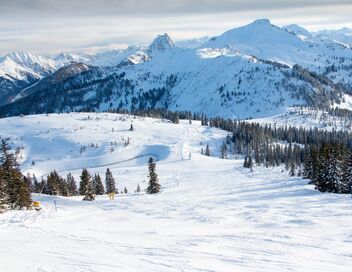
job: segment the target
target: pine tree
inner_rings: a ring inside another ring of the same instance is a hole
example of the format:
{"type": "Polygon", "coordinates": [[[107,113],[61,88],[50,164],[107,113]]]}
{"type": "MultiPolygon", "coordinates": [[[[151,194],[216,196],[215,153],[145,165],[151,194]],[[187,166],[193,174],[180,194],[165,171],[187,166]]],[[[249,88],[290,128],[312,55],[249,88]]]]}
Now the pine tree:
{"type": "Polygon", "coordinates": [[[292,159],[289,161],[289,174],[291,177],[295,176],[295,165],[292,159]]]}
{"type": "Polygon", "coordinates": [[[30,185],[27,180],[25,180],[22,174],[19,169],[15,156],[10,152],[10,148],[7,142],[2,138],[0,146],[0,155],[1,169],[0,180],[1,186],[4,190],[8,190],[2,192],[0,202],[2,209],[6,208],[19,209],[30,206],[32,202],[31,197],[31,190],[30,185]]]}
{"type": "Polygon", "coordinates": [[[141,189],[139,184],[137,184],[136,192],[138,193],[141,192],[141,189]]]}
{"type": "Polygon", "coordinates": [[[132,123],[129,130],[130,131],[134,131],[134,128],[132,123]]]}
{"type": "Polygon", "coordinates": [[[81,181],[80,182],[80,190],[79,188],[80,194],[84,196],[83,200],[88,201],[96,200],[95,199],[95,197],[93,193],[93,188],[91,176],[88,171],[87,169],[83,169],[82,173],[80,177],[81,181]]]}
{"type": "Polygon", "coordinates": [[[23,176],[20,172],[21,171],[16,171],[15,176],[16,183],[18,182],[17,192],[18,198],[18,200],[15,204],[14,202],[14,207],[20,209],[24,207],[30,207],[31,203],[32,205],[31,192],[31,187],[27,180],[23,176]]]}
{"type": "Polygon", "coordinates": [[[327,178],[328,155],[329,151],[325,143],[323,143],[323,144],[320,148],[317,162],[316,163],[316,173],[313,179],[312,179],[315,185],[316,189],[322,192],[326,192],[327,190],[326,182],[327,178]]]}
{"type": "Polygon", "coordinates": [[[342,178],[338,187],[338,192],[341,193],[345,194],[348,193],[352,193],[352,153],[350,150],[349,152],[345,157],[342,168],[342,178]]]}
{"type": "Polygon", "coordinates": [[[102,195],[106,192],[105,191],[101,178],[99,174],[95,174],[93,179],[94,179],[95,183],[94,181],[95,187],[95,194],[98,195],[102,195]]]}
{"type": "Polygon", "coordinates": [[[248,168],[248,159],[246,155],[244,161],[243,166],[244,168],[248,168]]]}
{"type": "Polygon", "coordinates": [[[25,181],[30,189],[30,192],[33,192],[33,183],[32,178],[28,172],[26,176],[23,176],[24,181],[25,181]]]}
{"type": "Polygon", "coordinates": [[[42,192],[41,193],[49,195],[50,193],[48,186],[47,181],[42,178],[41,181],[42,188],[42,192]]]}
{"type": "Polygon", "coordinates": [[[341,162],[341,151],[336,147],[330,147],[329,150],[329,154],[327,162],[327,175],[325,181],[327,187],[327,191],[329,192],[336,193],[338,192],[338,185],[340,182],[342,177],[341,162]]]}
{"type": "Polygon", "coordinates": [[[156,171],[156,165],[152,157],[150,157],[148,162],[149,178],[149,185],[147,189],[147,193],[150,194],[152,194],[160,192],[160,185],[158,179],[158,177],[156,171]]]}
{"type": "Polygon", "coordinates": [[[253,170],[253,162],[252,157],[253,156],[249,155],[248,162],[248,167],[252,172],[253,170]]]}
{"type": "Polygon", "coordinates": [[[18,167],[16,166],[14,155],[10,153],[10,148],[6,140],[2,138],[0,148],[0,160],[2,171],[1,170],[2,181],[4,189],[8,191],[4,192],[3,193],[3,198],[2,202],[4,202],[3,205],[10,207],[10,205],[17,201],[14,192],[15,188],[15,184],[13,180],[13,176],[14,168],[18,167]]]}
{"type": "Polygon", "coordinates": [[[225,141],[224,141],[221,147],[221,158],[223,159],[227,159],[227,145],[225,141]]]}
{"type": "Polygon", "coordinates": [[[96,194],[96,185],[95,174],[91,177],[92,185],[92,191],[95,196],[96,194]]]}
{"type": "Polygon", "coordinates": [[[108,194],[111,193],[115,193],[117,192],[117,188],[116,187],[114,178],[109,168],[106,171],[105,178],[105,182],[106,186],[105,186],[107,195],[108,194]]]}
{"type": "Polygon", "coordinates": [[[74,178],[71,174],[72,173],[68,173],[67,178],[66,176],[66,180],[68,184],[68,188],[69,194],[70,196],[74,196],[78,195],[78,191],[76,182],[74,178]]]}
{"type": "Polygon", "coordinates": [[[316,174],[316,170],[318,155],[317,149],[314,147],[310,147],[312,148],[307,148],[305,149],[304,160],[304,165],[303,176],[304,178],[313,180],[315,178],[316,174]]]}
{"type": "Polygon", "coordinates": [[[34,174],[33,174],[32,178],[33,184],[33,189],[32,191],[36,193],[42,193],[43,187],[42,189],[42,185],[38,180],[34,174]]]}
{"type": "Polygon", "coordinates": [[[66,180],[61,177],[60,176],[59,183],[60,195],[65,196],[70,196],[69,186],[66,180]]]}
{"type": "Polygon", "coordinates": [[[50,195],[60,195],[60,186],[61,178],[55,170],[54,169],[47,177],[47,184],[48,190],[50,195]]]}
{"type": "Polygon", "coordinates": [[[1,213],[7,209],[9,208],[9,200],[7,184],[6,180],[4,179],[4,175],[3,170],[1,165],[0,167],[0,213],[1,213]]]}
{"type": "Polygon", "coordinates": [[[128,192],[128,191],[126,187],[124,187],[124,193],[127,194],[128,192]]]}
{"type": "Polygon", "coordinates": [[[88,184],[90,181],[91,177],[87,169],[83,169],[80,177],[79,190],[79,195],[85,195],[87,188],[88,184]]]}
{"type": "Polygon", "coordinates": [[[207,143],[205,154],[206,156],[210,156],[210,149],[208,144],[207,143]]]}

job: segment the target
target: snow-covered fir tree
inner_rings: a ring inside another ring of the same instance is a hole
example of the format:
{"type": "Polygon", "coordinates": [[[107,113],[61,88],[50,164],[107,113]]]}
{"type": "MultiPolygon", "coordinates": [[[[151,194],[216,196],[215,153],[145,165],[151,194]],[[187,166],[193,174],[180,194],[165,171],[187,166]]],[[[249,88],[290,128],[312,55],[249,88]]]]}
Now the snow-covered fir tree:
{"type": "Polygon", "coordinates": [[[62,179],[56,171],[54,170],[48,175],[47,180],[47,185],[49,192],[50,195],[60,195],[61,190],[60,189],[60,184],[62,180],[62,179]]]}
{"type": "Polygon", "coordinates": [[[4,178],[4,173],[2,167],[0,167],[0,213],[1,213],[6,210],[9,206],[9,202],[8,189],[7,183],[5,179],[4,178]]]}
{"type": "Polygon", "coordinates": [[[137,187],[135,192],[139,193],[140,191],[141,193],[141,189],[139,184],[137,184],[137,187]]]}
{"type": "Polygon", "coordinates": [[[117,191],[117,190],[114,177],[113,177],[112,173],[108,167],[105,174],[105,186],[106,192],[107,194],[112,193],[116,193],[117,191]]]}
{"type": "Polygon", "coordinates": [[[99,174],[95,174],[93,178],[94,182],[95,190],[95,194],[98,195],[103,195],[105,192],[104,186],[103,185],[102,180],[99,174]]]}
{"type": "Polygon", "coordinates": [[[339,193],[343,193],[344,194],[348,193],[352,193],[352,153],[350,150],[345,157],[342,167],[342,178],[337,188],[339,193]]]}
{"type": "Polygon", "coordinates": [[[147,192],[148,194],[152,194],[160,192],[160,185],[158,180],[158,176],[156,172],[156,165],[153,158],[151,156],[148,161],[148,166],[149,176],[148,174],[149,180],[149,185],[147,189],[147,192]]]}
{"type": "Polygon", "coordinates": [[[205,154],[206,156],[210,156],[210,149],[208,143],[206,147],[205,154]]]}
{"type": "Polygon", "coordinates": [[[15,157],[10,151],[10,147],[6,140],[2,138],[0,145],[0,184],[1,188],[0,197],[0,209],[3,210],[9,208],[16,209],[20,209],[24,207],[28,207],[32,204],[31,195],[31,185],[24,177],[20,171],[15,157]]]}
{"type": "Polygon", "coordinates": [[[91,201],[95,200],[95,197],[93,191],[93,186],[91,176],[88,171],[87,169],[83,169],[82,173],[80,177],[81,181],[80,182],[80,194],[84,196],[83,200],[87,201],[91,201]]]}
{"type": "Polygon", "coordinates": [[[66,176],[66,180],[68,184],[69,195],[72,196],[78,195],[78,191],[76,182],[74,178],[71,173],[68,173],[67,178],[66,176]]]}

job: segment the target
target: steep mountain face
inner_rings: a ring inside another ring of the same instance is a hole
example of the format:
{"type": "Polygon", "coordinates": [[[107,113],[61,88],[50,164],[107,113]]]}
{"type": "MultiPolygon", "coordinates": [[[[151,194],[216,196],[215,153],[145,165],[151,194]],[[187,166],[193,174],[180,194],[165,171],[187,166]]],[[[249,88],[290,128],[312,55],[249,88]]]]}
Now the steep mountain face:
{"type": "Polygon", "coordinates": [[[84,72],[88,71],[91,68],[87,65],[82,63],[72,63],[68,65],[61,68],[52,74],[38,81],[34,84],[22,90],[12,101],[15,101],[19,99],[23,98],[40,90],[46,89],[59,84],[84,72]]]}
{"type": "Polygon", "coordinates": [[[20,91],[38,80],[38,79],[29,75],[24,79],[18,79],[10,77],[11,76],[3,75],[5,76],[0,76],[0,106],[10,103],[12,100],[20,91]]]}
{"type": "Polygon", "coordinates": [[[54,60],[43,56],[40,56],[29,53],[20,53],[11,53],[4,57],[0,59],[0,75],[7,75],[19,79],[25,79],[27,74],[31,74],[38,77],[45,76],[49,74],[57,68],[57,65],[54,60]]]}
{"type": "Polygon", "coordinates": [[[352,65],[351,50],[347,47],[333,41],[315,36],[299,26],[293,25],[282,28],[273,25],[267,20],[257,20],[251,24],[228,31],[218,37],[213,38],[197,49],[176,47],[168,34],[160,35],[146,48],[138,47],[130,47],[124,50],[110,51],[91,56],[59,56],[56,61],[60,60],[62,64],[78,60],[86,65],[75,63],[63,68],[21,92],[11,104],[0,107],[0,116],[64,111],[93,110],[163,108],[173,110],[189,110],[214,116],[218,115],[234,118],[251,118],[269,116],[281,113],[292,105],[307,105],[322,108],[327,108],[339,104],[344,97],[352,91],[352,83],[351,69],[352,65]]]}
{"type": "Polygon", "coordinates": [[[0,105],[6,104],[12,100],[18,93],[20,91],[24,88],[34,83],[41,78],[47,76],[53,72],[57,69],[57,65],[54,60],[45,57],[32,54],[28,53],[10,53],[4,57],[0,58],[0,105]]]}
{"type": "Polygon", "coordinates": [[[168,51],[172,49],[174,47],[174,43],[173,42],[167,33],[166,33],[162,35],[158,35],[156,38],[148,48],[147,52],[152,56],[157,53],[162,52],[168,51]]]}

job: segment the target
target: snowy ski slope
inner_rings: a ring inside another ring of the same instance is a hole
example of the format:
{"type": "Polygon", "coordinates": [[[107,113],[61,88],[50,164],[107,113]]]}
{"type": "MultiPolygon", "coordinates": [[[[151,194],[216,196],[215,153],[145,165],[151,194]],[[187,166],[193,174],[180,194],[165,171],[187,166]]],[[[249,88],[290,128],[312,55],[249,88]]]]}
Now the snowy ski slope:
{"type": "Polygon", "coordinates": [[[30,211],[13,211],[0,215],[0,271],[13,272],[26,272],[139,271],[349,271],[352,264],[352,201],[349,195],[321,194],[301,178],[291,178],[279,168],[268,169],[260,167],[255,168],[253,173],[242,167],[243,159],[239,157],[226,160],[219,158],[219,148],[227,132],[202,126],[195,120],[192,125],[182,121],[177,125],[161,120],[123,115],[98,113],[74,113],[55,115],[40,115],[0,119],[0,136],[11,137],[12,146],[22,146],[22,171],[34,173],[39,177],[55,169],[63,175],[70,171],[77,179],[82,167],[87,167],[91,173],[99,172],[102,176],[109,166],[117,181],[119,189],[128,188],[129,194],[119,194],[114,201],[109,201],[107,196],[99,196],[95,202],[83,202],[79,196],[70,198],[34,195],[32,199],[41,201],[43,208],[40,212],[30,211]],[[138,183],[145,190],[147,175],[146,161],[150,155],[157,159],[157,170],[163,191],[155,195],[133,193],[138,183]],[[201,156],[200,149],[210,145],[211,157],[201,156]],[[131,144],[123,146],[129,136],[131,144]],[[128,131],[132,123],[136,131],[128,131]],[[82,146],[86,146],[85,151],[80,152],[82,146]],[[57,212],[54,206],[54,199],[57,204],[57,212]]]}

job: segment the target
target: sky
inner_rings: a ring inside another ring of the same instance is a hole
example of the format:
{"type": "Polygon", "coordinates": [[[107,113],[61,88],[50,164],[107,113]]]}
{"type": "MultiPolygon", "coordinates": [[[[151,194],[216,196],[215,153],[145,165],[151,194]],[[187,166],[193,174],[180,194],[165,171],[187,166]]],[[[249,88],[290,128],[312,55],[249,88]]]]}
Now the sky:
{"type": "Polygon", "coordinates": [[[219,35],[227,30],[247,24],[259,18],[269,18],[272,23],[280,26],[293,23],[298,24],[312,31],[345,27],[352,28],[352,0],[337,0],[333,1],[323,0],[247,0],[243,1],[233,0],[70,0],[0,0],[0,56],[16,51],[23,51],[48,55],[53,55],[63,52],[83,51],[90,53],[101,50],[125,47],[129,44],[137,45],[150,43],[157,34],[168,33],[174,41],[195,38],[219,35]]]}

